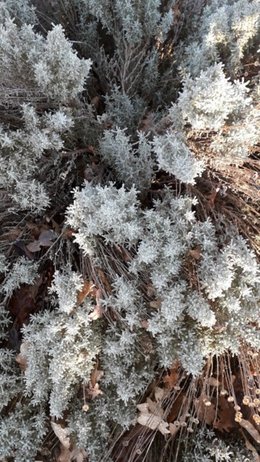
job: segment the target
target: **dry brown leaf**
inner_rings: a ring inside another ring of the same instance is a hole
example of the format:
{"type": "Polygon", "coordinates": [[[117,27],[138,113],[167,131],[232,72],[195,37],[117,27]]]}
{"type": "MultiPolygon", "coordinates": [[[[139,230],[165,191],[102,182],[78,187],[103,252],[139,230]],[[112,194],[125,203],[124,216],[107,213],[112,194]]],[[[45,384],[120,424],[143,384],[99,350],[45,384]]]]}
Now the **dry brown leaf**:
{"type": "Polygon", "coordinates": [[[178,368],[178,366],[175,368],[171,369],[170,373],[166,375],[163,377],[163,381],[166,386],[166,388],[171,389],[178,383],[180,376],[178,368]]]}
{"type": "Polygon", "coordinates": [[[201,257],[201,248],[199,247],[197,247],[194,249],[189,250],[188,254],[193,258],[196,260],[199,260],[201,257]]]}
{"type": "Polygon", "coordinates": [[[101,305],[101,289],[98,289],[95,291],[96,305],[93,311],[89,315],[89,319],[94,320],[96,320],[102,317],[104,313],[104,312],[101,305]]]}
{"type": "Polygon", "coordinates": [[[37,252],[41,250],[41,245],[39,241],[35,240],[28,244],[26,246],[29,251],[33,253],[37,252]]]}
{"type": "Polygon", "coordinates": [[[33,253],[41,250],[41,247],[50,247],[53,243],[53,242],[58,236],[53,230],[49,229],[44,229],[40,234],[37,240],[35,240],[26,246],[29,251],[33,253]]]}
{"type": "Polygon", "coordinates": [[[164,435],[169,434],[171,433],[169,429],[169,423],[163,420],[159,423],[158,430],[164,435]]]}
{"type": "Polygon", "coordinates": [[[20,352],[16,357],[16,361],[19,365],[20,369],[24,371],[26,369],[28,364],[27,359],[26,353],[27,353],[28,346],[28,342],[24,341],[26,342],[22,342],[20,348],[20,352]]]}
{"type": "Polygon", "coordinates": [[[148,407],[150,412],[157,416],[162,417],[164,413],[163,409],[161,408],[160,404],[153,401],[149,398],[148,397],[146,401],[148,405],[148,407]]]}
{"type": "Polygon", "coordinates": [[[165,421],[161,419],[162,418],[151,413],[143,413],[138,416],[137,421],[140,425],[146,426],[152,430],[156,430],[160,431],[163,435],[171,433],[170,432],[169,428],[169,424],[165,421]]]}
{"type": "Polygon", "coordinates": [[[99,385],[97,382],[94,386],[95,387],[90,386],[87,390],[87,393],[90,399],[94,399],[98,396],[102,394],[103,394],[102,390],[100,390],[99,385]]]}
{"type": "Polygon", "coordinates": [[[178,432],[180,429],[180,425],[176,425],[175,423],[170,423],[169,426],[169,430],[172,436],[175,436],[178,432]]]}
{"type": "Polygon", "coordinates": [[[79,304],[80,305],[88,295],[94,296],[96,291],[96,289],[94,283],[91,281],[85,281],[82,288],[78,293],[77,298],[77,304],[79,304]]]}
{"type": "Polygon", "coordinates": [[[108,292],[112,292],[112,289],[110,284],[108,280],[103,271],[99,268],[98,270],[97,268],[97,273],[100,280],[104,286],[105,288],[108,292]]]}
{"type": "Polygon", "coordinates": [[[55,422],[51,421],[51,426],[55,434],[64,448],[69,449],[71,444],[69,435],[69,431],[68,429],[63,427],[59,424],[55,422]]]}
{"type": "Polygon", "coordinates": [[[71,451],[67,448],[62,445],[61,444],[60,453],[57,459],[57,462],[71,462],[71,451]]]}
{"type": "Polygon", "coordinates": [[[167,418],[168,423],[169,422],[173,422],[178,418],[179,414],[183,408],[183,404],[185,400],[185,393],[181,391],[180,393],[174,401],[173,401],[171,410],[167,418]]]}
{"type": "Polygon", "coordinates": [[[161,307],[161,300],[157,299],[159,300],[155,300],[151,302],[150,303],[150,307],[158,309],[161,307]]]}
{"type": "Polygon", "coordinates": [[[104,374],[104,372],[96,367],[95,368],[91,373],[91,379],[90,377],[91,386],[93,387],[95,386],[97,382],[99,382],[104,374]]]}
{"type": "Polygon", "coordinates": [[[243,419],[241,419],[241,420],[239,423],[254,439],[257,443],[260,443],[260,434],[259,432],[250,421],[243,419]]]}
{"type": "Polygon", "coordinates": [[[156,291],[153,285],[152,284],[148,284],[147,287],[147,293],[148,297],[154,297],[156,292],[156,291]]]}
{"type": "Polygon", "coordinates": [[[149,321],[147,320],[141,320],[141,322],[140,323],[142,328],[147,329],[148,329],[149,325],[149,321]]]}
{"type": "Polygon", "coordinates": [[[37,308],[36,303],[36,298],[42,279],[40,278],[35,284],[30,286],[26,285],[21,287],[14,292],[11,298],[9,303],[8,308],[11,314],[15,317],[16,321],[16,325],[21,326],[26,323],[29,318],[29,316],[35,312],[37,308]]]}
{"type": "Polygon", "coordinates": [[[155,399],[157,403],[161,401],[164,397],[166,393],[165,394],[165,390],[159,387],[155,387],[155,391],[154,393],[155,399]]]}
{"type": "Polygon", "coordinates": [[[145,414],[149,413],[149,409],[148,404],[146,401],[145,403],[141,403],[137,405],[137,409],[142,413],[146,413],[145,414]]]}
{"type": "Polygon", "coordinates": [[[57,462],[84,462],[85,459],[87,455],[85,451],[82,449],[76,449],[70,450],[61,445],[61,448],[59,456],[57,460],[57,462]]]}
{"type": "Polygon", "coordinates": [[[103,317],[104,312],[103,311],[103,310],[100,305],[96,305],[93,311],[88,315],[89,319],[93,321],[98,319],[102,317],[103,317]]]}
{"type": "Polygon", "coordinates": [[[246,437],[244,432],[241,433],[243,433],[243,437],[244,437],[247,449],[248,449],[252,452],[254,460],[254,461],[251,462],[260,462],[260,456],[257,452],[256,449],[249,441],[246,437]]]}
{"type": "Polygon", "coordinates": [[[139,424],[147,427],[153,430],[157,429],[161,422],[161,417],[155,415],[151,413],[143,413],[138,416],[137,421],[139,424]]]}

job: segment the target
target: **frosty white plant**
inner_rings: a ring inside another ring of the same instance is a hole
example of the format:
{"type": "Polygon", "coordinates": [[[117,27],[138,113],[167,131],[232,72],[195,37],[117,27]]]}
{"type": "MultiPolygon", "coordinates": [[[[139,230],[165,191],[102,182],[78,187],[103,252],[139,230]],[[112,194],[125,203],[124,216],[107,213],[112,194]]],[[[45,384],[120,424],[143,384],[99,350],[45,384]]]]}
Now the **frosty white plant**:
{"type": "Polygon", "coordinates": [[[68,266],[61,272],[57,270],[54,274],[54,278],[53,283],[50,289],[50,293],[56,293],[58,298],[59,304],[59,309],[63,312],[70,314],[74,309],[77,302],[77,296],[78,292],[82,289],[83,285],[83,279],[82,275],[75,272],[71,270],[70,266],[68,266]]]}
{"type": "Polygon", "coordinates": [[[84,253],[93,253],[94,238],[99,236],[104,238],[106,243],[128,244],[132,245],[137,242],[142,232],[142,227],[138,215],[138,207],[137,192],[133,186],[130,191],[126,191],[123,185],[119,190],[111,184],[104,187],[98,186],[94,186],[85,181],[84,187],[80,190],[74,190],[74,202],[67,208],[67,221],[69,225],[76,229],[75,239],[84,253]]]}
{"type": "Polygon", "coordinates": [[[247,96],[248,90],[246,83],[237,81],[231,82],[225,75],[222,64],[216,64],[209,67],[205,71],[201,71],[200,75],[194,79],[188,77],[185,79],[182,93],[179,94],[178,105],[182,113],[183,119],[190,124],[193,129],[207,129],[216,130],[220,129],[228,118],[234,117],[250,105],[251,99],[247,96]]]}
{"type": "Polygon", "coordinates": [[[245,111],[245,115],[230,127],[229,131],[226,134],[225,131],[219,131],[217,135],[214,138],[211,147],[218,156],[215,162],[218,166],[230,164],[241,165],[250,154],[252,148],[259,143],[260,137],[260,110],[256,107],[252,106],[245,111]]]}
{"type": "Polygon", "coordinates": [[[0,58],[1,70],[0,74],[1,98],[8,103],[12,104],[12,93],[15,101],[19,95],[25,100],[30,95],[31,99],[37,100],[37,97],[41,99],[49,98],[59,103],[63,103],[74,98],[83,90],[85,82],[90,70],[91,64],[91,60],[80,60],[70,44],[65,37],[63,30],[61,26],[54,26],[45,39],[34,31],[32,25],[25,25],[18,27],[8,15],[7,11],[1,7],[0,12],[0,58]]]}
{"type": "Polygon", "coordinates": [[[22,105],[24,129],[12,130],[8,130],[5,126],[0,127],[0,143],[1,149],[0,158],[1,162],[0,171],[0,187],[4,188],[8,192],[14,203],[16,209],[35,211],[39,213],[47,207],[49,203],[49,198],[43,184],[33,177],[38,175],[41,158],[46,151],[51,150],[55,152],[61,150],[63,146],[62,134],[69,130],[74,125],[71,116],[61,111],[54,112],[53,114],[45,114],[39,117],[33,107],[28,105],[22,105]]]}
{"type": "Polygon", "coordinates": [[[134,184],[137,190],[141,191],[149,187],[152,179],[154,162],[152,156],[152,148],[151,144],[141,132],[138,133],[138,140],[136,143],[132,144],[129,136],[127,136],[124,130],[118,128],[114,130],[106,131],[100,144],[100,152],[102,157],[111,167],[115,169],[118,178],[130,189],[134,184]]]}
{"type": "Polygon", "coordinates": [[[15,462],[33,462],[47,432],[46,420],[46,416],[42,408],[35,408],[29,405],[24,405],[19,402],[9,415],[3,417],[0,422],[0,439],[1,443],[0,450],[0,456],[2,460],[6,460],[6,458],[10,458],[15,462]]]}
{"type": "Polygon", "coordinates": [[[1,8],[5,9],[8,14],[13,18],[14,17],[19,24],[35,24],[38,22],[37,17],[35,11],[35,6],[31,4],[30,0],[5,0],[1,2],[1,8]]]}
{"type": "Polygon", "coordinates": [[[35,279],[37,275],[38,263],[34,262],[28,260],[21,256],[13,265],[9,270],[6,277],[1,285],[1,292],[8,296],[11,296],[13,292],[23,284],[32,284],[35,279]]]}
{"type": "Polygon", "coordinates": [[[76,395],[75,391],[83,384],[87,385],[96,357],[100,350],[100,336],[99,329],[93,326],[89,316],[94,307],[87,301],[84,305],[70,314],[64,313],[63,306],[58,310],[51,312],[46,311],[33,317],[29,325],[23,329],[26,346],[26,356],[28,363],[25,373],[26,392],[32,395],[32,404],[44,403],[49,399],[51,416],[61,418],[76,395]]]}
{"type": "Polygon", "coordinates": [[[36,82],[40,90],[49,97],[57,101],[64,102],[73,98],[83,91],[85,82],[91,67],[91,60],[80,60],[71,45],[65,37],[63,30],[61,26],[56,26],[48,33],[47,38],[41,53],[37,61],[33,66],[34,73],[36,82]]]}
{"type": "Polygon", "coordinates": [[[195,158],[193,154],[185,143],[181,136],[175,133],[168,132],[164,135],[160,136],[154,138],[153,143],[154,149],[157,156],[157,160],[159,168],[175,176],[176,178],[184,183],[190,184],[194,184],[197,176],[200,176],[204,168],[203,162],[195,158]]]}
{"type": "Polygon", "coordinates": [[[260,21],[260,17],[258,0],[232,0],[231,2],[227,0],[214,0],[205,6],[201,17],[197,18],[197,22],[189,43],[185,48],[184,60],[182,54],[180,65],[182,71],[195,77],[199,75],[200,71],[217,62],[225,60],[229,72],[235,75],[241,67],[241,63],[245,55],[255,48],[257,41],[260,21]]]}
{"type": "Polygon", "coordinates": [[[0,374],[1,378],[0,399],[0,410],[1,412],[8,403],[23,390],[22,381],[19,371],[18,365],[15,362],[15,354],[11,351],[7,349],[2,348],[0,351],[0,374]]]}

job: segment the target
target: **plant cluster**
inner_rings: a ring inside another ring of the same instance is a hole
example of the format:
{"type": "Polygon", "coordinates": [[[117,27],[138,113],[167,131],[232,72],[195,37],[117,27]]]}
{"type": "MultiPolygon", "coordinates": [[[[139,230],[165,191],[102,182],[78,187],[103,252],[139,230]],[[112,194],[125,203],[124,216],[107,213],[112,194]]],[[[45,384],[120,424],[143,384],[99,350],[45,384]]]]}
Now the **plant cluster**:
{"type": "Polygon", "coordinates": [[[257,42],[260,16],[259,0],[196,0],[193,6],[191,0],[69,0],[24,1],[2,0],[0,4],[0,330],[0,462],[167,462],[195,460],[199,462],[246,462],[257,456],[257,448],[260,442],[260,327],[259,322],[260,276],[258,261],[259,242],[256,235],[259,218],[256,202],[258,184],[257,147],[260,138],[258,98],[259,94],[257,42]],[[241,171],[245,173],[245,179],[238,184],[241,171]]]}

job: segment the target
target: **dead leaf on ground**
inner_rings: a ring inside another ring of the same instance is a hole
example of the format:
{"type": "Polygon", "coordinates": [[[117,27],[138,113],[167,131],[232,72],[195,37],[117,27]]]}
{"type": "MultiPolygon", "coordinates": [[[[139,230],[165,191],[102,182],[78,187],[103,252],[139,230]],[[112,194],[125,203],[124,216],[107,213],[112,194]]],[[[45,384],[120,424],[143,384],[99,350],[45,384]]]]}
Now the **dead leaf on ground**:
{"type": "Polygon", "coordinates": [[[168,422],[165,421],[161,419],[162,418],[151,413],[142,413],[138,416],[137,421],[138,423],[152,430],[157,430],[164,435],[170,433],[169,426],[168,422]]]}
{"type": "Polygon", "coordinates": [[[167,393],[165,389],[159,387],[155,387],[155,391],[154,393],[155,399],[157,403],[161,401],[162,401],[162,400],[165,396],[167,393]]]}
{"type": "Polygon", "coordinates": [[[159,309],[161,306],[161,300],[159,299],[155,300],[150,302],[150,307],[157,309],[159,309]]]}
{"type": "Polygon", "coordinates": [[[170,371],[171,372],[167,374],[163,377],[163,381],[166,386],[166,388],[171,389],[175,387],[178,382],[180,378],[179,366],[178,362],[176,365],[174,365],[170,371]]]}
{"type": "Polygon", "coordinates": [[[92,371],[90,381],[93,388],[96,384],[96,383],[100,381],[104,374],[104,372],[103,371],[96,368],[92,371]]]}
{"type": "Polygon", "coordinates": [[[94,283],[91,281],[85,281],[82,288],[78,293],[77,298],[77,304],[79,304],[80,305],[88,295],[93,296],[95,295],[96,291],[96,289],[94,283]]]}
{"type": "Polygon", "coordinates": [[[199,247],[197,247],[194,249],[189,250],[188,254],[193,258],[196,260],[199,260],[201,257],[201,248],[199,247]]]}
{"type": "Polygon", "coordinates": [[[87,455],[85,451],[82,449],[76,449],[70,450],[61,445],[60,453],[58,457],[57,462],[84,462],[84,460],[86,460],[87,455]]]}
{"type": "Polygon", "coordinates": [[[175,423],[170,423],[169,426],[169,430],[172,436],[176,436],[176,435],[180,429],[180,425],[176,425],[175,423]]]}
{"type": "Polygon", "coordinates": [[[240,419],[242,420],[238,423],[252,436],[257,443],[260,443],[260,434],[259,432],[250,421],[244,419],[240,419]]]}
{"type": "Polygon", "coordinates": [[[30,243],[26,246],[29,251],[33,253],[41,250],[41,247],[50,247],[53,243],[53,242],[58,236],[53,230],[49,229],[44,229],[40,234],[37,240],[35,240],[30,243]]]}
{"type": "Polygon", "coordinates": [[[70,438],[69,436],[69,432],[68,428],[63,427],[59,424],[55,422],[51,421],[51,426],[55,434],[64,448],[69,449],[71,444],[70,438]]]}
{"type": "Polygon", "coordinates": [[[90,386],[87,390],[87,394],[90,399],[94,399],[100,395],[104,394],[103,393],[101,389],[99,388],[99,384],[97,383],[93,386],[95,387],[90,386]]]}
{"type": "Polygon", "coordinates": [[[256,449],[249,441],[246,437],[243,431],[243,437],[244,437],[247,449],[249,449],[252,453],[253,454],[254,462],[260,462],[260,456],[257,451],[256,449]]]}
{"type": "Polygon", "coordinates": [[[29,342],[24,341],[23,343],[22,341],[20,348],[20,353],[15,357],[16,361],[19,365],[20,369],[23,371],[26,369],[28,364],[27,359],[27,353],[29,342]]]}

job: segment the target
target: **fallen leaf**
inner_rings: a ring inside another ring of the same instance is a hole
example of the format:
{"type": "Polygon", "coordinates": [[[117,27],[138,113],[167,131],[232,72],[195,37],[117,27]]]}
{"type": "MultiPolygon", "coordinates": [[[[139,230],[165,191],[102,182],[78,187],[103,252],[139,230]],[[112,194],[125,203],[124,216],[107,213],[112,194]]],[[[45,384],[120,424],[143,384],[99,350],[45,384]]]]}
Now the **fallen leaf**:
{"type": "Polygon", "coordinates": [[[259,432],[250,421],[243,419],[241,419],[241,420],[239,423],[254,439],[257,443],[260,443],[260,434],[259,432]]]}
{"type": "Polygon", "coordinates": [[[72,450],[70,450],[61,445],[60,453],[58,457],[57,462],[84,462],[87,456],[87,453],[82,449],[78,449],[76,448],[72,450]]]}
{"type": "Polygon", "coordinates": [[[35,240],[26,246],[29,251],[33,253],[41,250],[41,247],[50,247],[53,243],[53,242],[58,236],[53,230],[49,229],[44,229],[40,234],[37,240],[35,240]]]}
{"type": "Polygon", "coordinates": [[[244,437],[247,449],[248,449],[252,452],[254,460],[254,462],[260,462],[260,456],[257,452],[255,448],[249,441],[246,437],[243,431],[243,437],[244,437]]]}
{"type": "Polygon", "coordinates": [[[98,276],[103,285],[108,292],[112,292],[112,289],[110,284],[108,280],[103,271],[99,268],[98,267],[97,272],[98,276]]]}
{"type": "Polygon", "coordinates": [[[169,425],[167,421],[162,420],[159,425],[158,428],[158,429],[163,435],[168,434],[170,434],[171,433],[169,429],[169,425]]]}
{"type": "Polygon", "coordinates": [[[89,319],[91,319],[93,321],[98,319],[102,317],[103,315],[103,308],[102,310],[101,306],[96,305],[93,311],[88,315],[89,319]]]}
{"type": "Polygon", "coordinates": [[[142,413],[149,413],[149,409],[148,404],[146,401],[145,403],[141,403],[137,405],[137,409],[142,413]]]}
{"type": "Polygon", "coordinates": [[[13,246],[15,250],[18,254],[18,255],[22,256],[26,256],[26,257],[31,260],[35,257],[33,257],[33,253],[29,250],[23,241],[17,240],[13,243],[13,246]]]}
{"type": "Polygon", "coordinates": [[[151,301],[150,303],[150,307],[158,309],[161,307],[161,300],[158,299],[158,300],[151,301]]]}
{"type": "Polygon", "coordinates": [[[104,312],[103,311],[101,304],[101,289],[98,289],[95,291],[96,305],[92,313],[89,314],[89,318],[92,320],[94,320],[98,319],[102,317],[104,312]]]}
{"type": "Polygon", "coordinates": [[[189,250],[188,254],[193,258],[196,260],[199,260],[201,257],[201,248],[199,247],[197,247],[194,249],[189,250]]]}
{"type": "Polygon", "coordinates": [[[139,424],[151,429],[152,430],[159,430],[163,435],[171,433],[170,432],[169,428],[169,424],[165,421],[161,419],[162,418],[151,413],[143,413],[138,416],[137,421],[139,424]]]}
{"type": "Polygon", "coordinates": [[[80,305],[88,295],[94,295],[96,290],[95,287],[94,283],[91,281],[85,281],[82,288],[78,293],[77,298],[77,304],[79,304],[80,305]]]}
{"type": "Polygon", "coordinates": [[[178,432],[180,429],[180,425],[176,425],[175,423],[170,423],[169,426],[169,430],[172,436],[175,436],[178,432]]]}
{"type": "Polygon", "coordinates": [[[155,290],[154,286],[152,284],[148,284],[147,287],[147,293],[148,297],[152,297],[155,296],[156,291],[155,290]]]}
{"type": "Polygon", "coordinates": [[[28,349],[28,342],[25,341],[21,343],[20,348],[20,353],[15,357],[16,361],[19,365],[20,369],[24,371],[27,367],[28,363],[26,354],[28,349]]]}
{"type": "Polygon", "coordinates": [[[87,393],[90,399],[94,399],[98,396],[102,394],[103,394],[102,390],[100,390],[99,385],[100,384],[96,383],[93,388],[91,385],[88,389],[87,387],[87,393]]]}
{"type": "Polygon", "coordinates": [[[16,290],[12,296],[9,303],[8,308],[10,312],[15,318],[17,326],[22,326],[29,318],[29,316],[35,312],[37,307],[36,304],[36,297],[39,287],[37,283],[33,286],[25,285],[16,290]]]}
{"type": "Polygon", "coordinates": [[[173,401],[171,410],[167,418],[167,421],[170,422],[174,422],[178,417],[180,413],[184,406],[185,396],[186,396],[184,392],[180,392],[175,400],[173,401]]]}
{"type": "Polygon", "coordinates": [[[155,415],[158,416],[162,417],[164,413],[164,411],[158,402],[157,403],[153,401],[149,398],[147,398],[146,403],[147,401],[149,411],[155,415]]]}
{"type": "Polygon", "coordinates": [[[163,377],[163,381],[167,388],[170,389],[174,388],[174,387],[178,382],[180,378],[179,366],[177,363],[176,366],[171,369],[169,374],[167,374],[163,377]]]}
{"type": "Polygon", "coordinates": [[[62,445],[61,444],[60,453],[58,457],[57,462],[71,462],[71,451],[67,448],[62,445]]]}
{"type": "Polygon", "coordinates": [[[141,320],[140,325],[141,323],[141,327],[145,328],[143,329],[148,329],[149,325],[149,321],[147,320],[141,320]]]}
{"type": "Polygon", "coordinates": [[[26,246],[29,251],[33,253],[37,252],[41,250],[41,245],[39,241],[37,240],[34,241],[30,243],[26,245],[28,246],[26,246]]]}
{"type": "Polygon", "coordinates": [[[101,370],[98,370],[96,367],[92,372],[91,374],[91,378],[90,379],[92,387],[94,387],[96,383],[100,381],[100,380],[104,374],[105,373],[101,370]]]}
{"type": "Polygon", "coordinates": [[[52,421],[51,424],[51,426],[55,434],[64,448],[69,449],[71,444],[69,435],[69,431],[68,428],[65,428],[63,427],[59,424],[52,421]]]}
{"type": "Polygon", "coordinates": [[[154,396],[155,394],[155,399],[157,403],[163,399],[165,395],[165,390],[159,387],[155,387],[155,391],[154,396]]]}
{"type": "Polygon", "coordinates": [[[40,242],[41,246],[45,246],[48,247],[52,245],[54,240],[57,239],[58,236],[53,230],[49,229],[47,230],[43,230],[40,234],[38,240],[40,242]]]}

